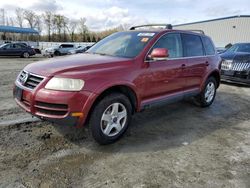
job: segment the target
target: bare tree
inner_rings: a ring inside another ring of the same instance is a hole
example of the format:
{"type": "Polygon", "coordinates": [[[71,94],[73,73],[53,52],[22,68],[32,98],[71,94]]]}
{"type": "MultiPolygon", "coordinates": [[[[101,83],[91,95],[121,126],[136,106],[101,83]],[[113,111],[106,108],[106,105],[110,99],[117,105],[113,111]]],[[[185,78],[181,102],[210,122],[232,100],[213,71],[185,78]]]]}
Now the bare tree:
{"type": "Polygon", "coordinates": [[[14,23],[14,19],[11,17],[9,17],[9,24],[10,26],[14,26],[15,24],[14,23]]]}
{"type": "Polygon", "coordinates": [[[81,35],[82,40],[83,42],[86,41],[86,34],[88,31],[88,29],[86,25],[86,18],[82,17],[81,19],[80,17],[78,29],[81,35]]]}
{"type": "Polygon", "coordinates": [[[72,42],[74,42],[75,31],[77,27],[78,21],[79,20],[73,20],[73,19],[69,21],[69,23],[68,30],[70,35],[71,41],[72,42]]]}
{"type": "Polygon", "coordinates": [[[69,19],[68,18],[64,16],[63,23],[63,40],[66,41],[67,39],[67,30],[69,22],[69,19]]]}
{"type": "Polygon", "coordinates": [[[53,21],[55,28],[55,29],[57,32],[58,38],[60,42],[62,37],[61,36],[64,23],[64,21],[65,17],[59,14],[57,14],[53,16],[53,21]]]}
{"type": "Polygon", "coordinates": [[[51,33],[53,25],[53,14],[49,11],[48,11],[44,13],[42,17],[43,17],[43,21],[45,26],[47,29],[48,36],[48,40],[51,41],[51,33]]]}
{"type": "Polygon", "coordinates": [[[36,23],[35,26],[39,33],[43,32],[42,31],[42,20],[40,15],[37,15],[36,19],[36,23]]]}
{"type": "Polygon", "coordinates": [[[121,24],[115,28],[119,31],[125,31],[132,27],[132,24],[123,23],[125,24],[121,24]]]}
{"type": "Polygon", "coordinates": [[[16,21],[19,27],[23,27],[24,17],[24,12],[25,10],[21,8],[17,8],[15,11],[16,17],[16,21]]]}
{"type": "Polygon", "coordinates": [[[9,18],[7,16],[6,19],[6,26],[10,26],[9,18]]]}
{"type": "Polygon", "coordinates": [[[36,13],[30,10],[25,10],[24,13],[24,19],[26,19],[28,23],[31,28],[35,28],[35,27],[37,23],[37,15],[35,14],[36,13]]]}

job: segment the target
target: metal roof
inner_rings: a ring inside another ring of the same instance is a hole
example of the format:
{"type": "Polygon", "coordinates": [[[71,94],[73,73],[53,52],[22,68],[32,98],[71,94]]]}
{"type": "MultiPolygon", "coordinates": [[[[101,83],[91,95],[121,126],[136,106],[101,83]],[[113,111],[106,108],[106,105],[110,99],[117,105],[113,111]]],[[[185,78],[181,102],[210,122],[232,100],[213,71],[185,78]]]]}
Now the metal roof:
{"type": "Polygon", "coordinates": [[[19,33],[34,34],[39,34],[39,32],[32,28],[25,28],[10,26],[0,26],[0,32],[6,32],[15,33],[19,33]]]}
{"type": "Polygon", "coordinates": [[[238,15],[236,16],[232,16],[220,18],[207,20],[194,22],[187,23],[181,24],[173,25],[173,27],[180,26],[188,25],[195,24],[203,23],[215,21],[225,20],[235,18],[249,17],[250,19],[250,15],[238,15]]]}

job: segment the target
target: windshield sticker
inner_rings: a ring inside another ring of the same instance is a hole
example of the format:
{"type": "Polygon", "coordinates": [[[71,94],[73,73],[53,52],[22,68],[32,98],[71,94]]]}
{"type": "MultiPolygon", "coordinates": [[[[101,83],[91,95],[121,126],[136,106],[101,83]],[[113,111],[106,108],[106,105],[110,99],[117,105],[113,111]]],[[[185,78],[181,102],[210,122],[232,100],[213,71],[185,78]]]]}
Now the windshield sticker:
{"type": "Polygon", "coordinates": [[[145,42],[144,43],[148,41],[150,39],[148,38],[143,38],[142,37],[141,42],[145,42]]]}
{"type": "Polygon", "coordinates": [[[138,33],[137,37],[138,36],[148,37],[152,37],[156,34],[154,33],[138,33]]]}

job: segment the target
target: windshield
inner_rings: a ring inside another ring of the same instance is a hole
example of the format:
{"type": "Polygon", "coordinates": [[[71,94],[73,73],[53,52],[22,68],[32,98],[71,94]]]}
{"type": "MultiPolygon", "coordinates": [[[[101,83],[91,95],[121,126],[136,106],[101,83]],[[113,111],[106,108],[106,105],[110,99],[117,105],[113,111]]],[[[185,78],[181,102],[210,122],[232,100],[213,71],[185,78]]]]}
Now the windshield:
{"type": "Polygon", "coordinates": [[[1,46],[0,44],[0,48],[1,48],[7,45],[8,44],[2,44],[1,46]]]}
{"type": "Polygon", "coordinates": [[[94,53],[103,55],[107,55],[120,57],[131,58],[136,57],[144,48],[147,44],[153,37],[156,34],[153,32],[119,32],[111,35],[105,38],[96,44],[87,51],[89,53],[94,53]]]}
{"type": "Polygon", "coordinates": [[[227,50],[229,52],[243,52],[250,53],[250,43],[245,43],[247,44],[236,44],[232,46],[232,47],[227,50]]]}

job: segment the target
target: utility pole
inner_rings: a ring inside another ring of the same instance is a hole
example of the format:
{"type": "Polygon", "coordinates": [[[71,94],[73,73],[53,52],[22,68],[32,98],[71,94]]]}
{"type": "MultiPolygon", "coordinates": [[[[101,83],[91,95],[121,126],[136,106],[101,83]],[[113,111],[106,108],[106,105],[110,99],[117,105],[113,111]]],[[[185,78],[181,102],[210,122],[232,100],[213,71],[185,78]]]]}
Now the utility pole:
{"type": "Polygon", "coordinates": [[[2,7],[2,9],[0,9],[0,17],[1,19],[0,22],[1,20],[0,25],[5,25],[5,11],[2,7]]]}

